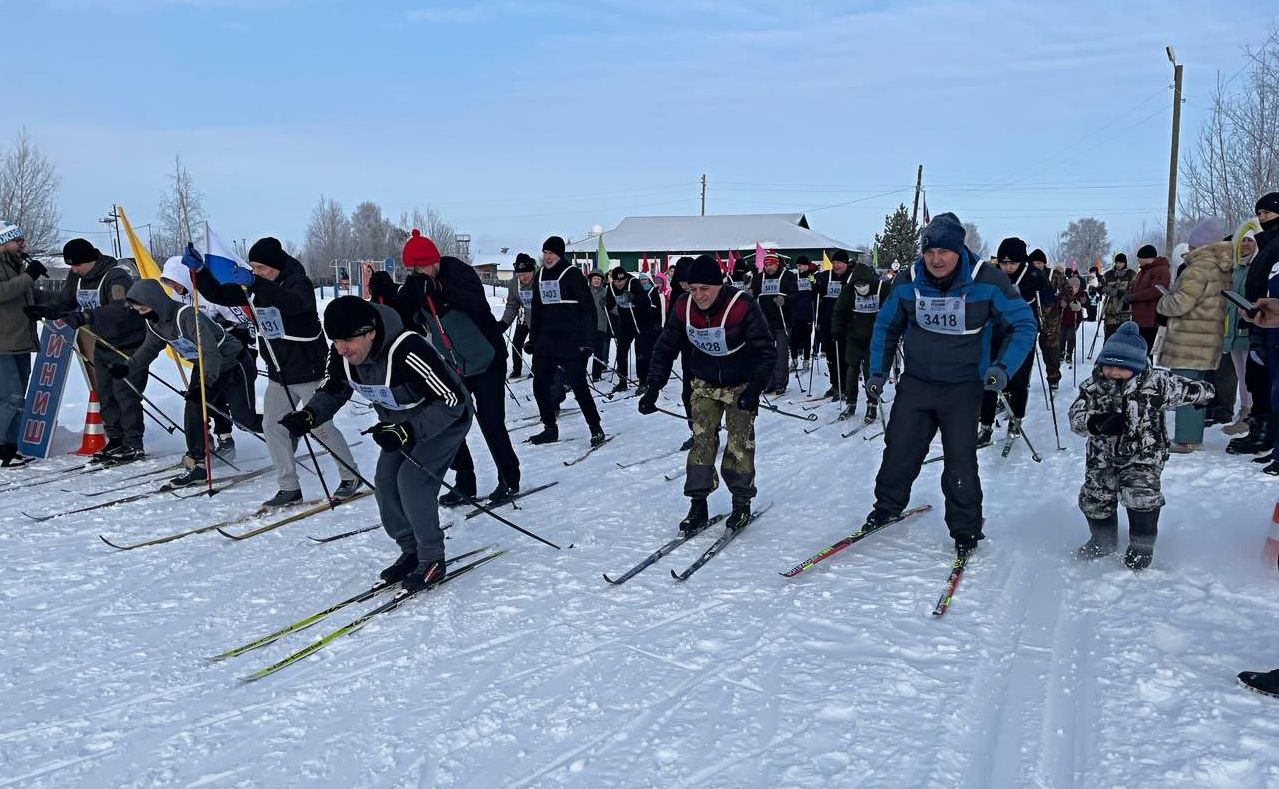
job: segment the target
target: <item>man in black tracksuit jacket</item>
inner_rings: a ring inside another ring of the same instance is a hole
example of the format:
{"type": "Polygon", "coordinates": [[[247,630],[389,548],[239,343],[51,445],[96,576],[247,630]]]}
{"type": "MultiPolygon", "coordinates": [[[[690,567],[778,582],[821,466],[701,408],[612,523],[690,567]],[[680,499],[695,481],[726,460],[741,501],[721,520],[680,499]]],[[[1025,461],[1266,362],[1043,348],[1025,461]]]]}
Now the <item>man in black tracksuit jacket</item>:
{"type": "Polygon", "coordinates": [[[789,324],[787,313],[798,291],[796,274],[782,267],[776,252],[766,252],[762,271],[756,272],[750,283],[750,289],[766,318],[777,348],[774,371],[766,393],[781,394],[787,389],[789,376],[787,362],[789,355],[789,324]]]}
{"type": "MultiPolygon", "coordinates": [[[[84,238],[68,241],[63,250],[64,261],[72,268],[61,293],[31,309],[31,314],[47,318],[59,318],[76,327],[85,326],[96,335],[128,356],[142,345],[146,336],[145,321],[127,305],[126,294],[136,278],[113,257],[103,254],[84,238]]],[[[145,371],[138,371],[124,379],[114,379],[109,372],[111,366],[123,361],[119,354],[99,342],[94,348],[92,360],[100,409],[108,444],[99,457],[117,462],[127,462],[143,457],[144,415],[140,393],[145,387],[147,376],[145,371]]]]}
{"type": "Polygon", "coordinates": [[[832,320],[837,302],[848,280],[850,269],[848,252],[836,249],[830,256],[832,263],[832,270],[817,272],[813,289],[817,304],[816,339],[827,362],[830,386],[822,396],[838,400],[844,394],[846,375],[846,356],[841,339],[832,331],[832,320]]]}
{"type": "Polygon", "coordinates": [[[628,389],[630,347],[634,344],[636,360],[636,380],[642,389],[648,376],[652,345],[656,340],[658,318],[651,301],[638,280],[619,266],[610,272],[610,284],[605,290],[605,308],[612,316],[612,323],[617,341],[616,368],[620,378],[612,391],[620,392],[628,389]]]}
{"type": "MultiPolygon", "coordinates": [[[[473,401],[476,418],[497,470],[497,486],[487,495],[491,502],[504,501],[519,491],[521,477],[520,464],[505,425],[505,394],[506,346],[502,324],[494,317],[478,275],[470,265],[452,256],[440,256],[433,242],[415,230],[404,246],[403,261],[409,273],[395,300],[401,316],[428,335],[443,357],[460,373],[473,401]]],[[[471,501],[478,492],[474,461],[466,442],[461,443],[451,467],[456,471],[454,488],[439,499],[443,506],[457,506],[471,501]]]]}
{"type": "Polygon", "coordinates": [[[689,514],[679,526],[687,534],[703,529],[708,519],[707,498],[716,486],[714,463],[718,450],[718,434],[721,417],[726,425],[727,441],[721,468],[722,478],[732,494],[732,511],[725,524],[729,529],[740,529],[749,521],[751,500],[755,497],[754,424],[761,392],[768,386],[778,351],[764,316],[755,300],[746,292],[725,284],[717,261],[705,254],[693,261],[686,272],[689,292],[676,298],[654,350],[647,390],[638,403],[641,414],[656,412],[657,395],[668,380],[676,357],[688,353],[687,380],[691,380],[693,390],[690,414],[693,425],[693,446],[689,452],[684,493],[692,500],[689,514]]]}
{"type": "Polygon", "coordinates": [[[544,430],[527,440],[533,444],[553,443],[559,439],[556,411],[560,400],[556,369],[563,371],[563,384],[570,386],[591,432],[591,445],[603,444],[605,436],[586,376],[587,361],[591,355],[597,322],[595,300],[584,275],[565,258],[565,242],[561,237],[551,236],[543,244],[543,265],[534,278],[530,338],[524,350],[532,354],[533,388],[544,430]]]}

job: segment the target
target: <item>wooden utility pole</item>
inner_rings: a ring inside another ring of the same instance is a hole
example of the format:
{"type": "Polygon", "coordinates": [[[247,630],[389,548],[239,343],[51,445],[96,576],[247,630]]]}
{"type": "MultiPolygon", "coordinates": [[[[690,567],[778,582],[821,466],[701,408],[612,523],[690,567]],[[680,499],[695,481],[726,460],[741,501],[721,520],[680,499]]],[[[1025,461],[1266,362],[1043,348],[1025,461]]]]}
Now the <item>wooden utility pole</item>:
{"type": "Polygon", "coordinates": [[[1177,186],[1180,120],[1182,97],[1183,66],[1175,62],[1175,54],[1171,47],[1167,47],[1167,54],[1174,67],[1174,90],[1172,132],[1168,194],[1166,234],[1164,254],[1171,255],[1174,241],[1175,221],[1175,207],[1177,186]]]}
{"type": "Polygon", "coordinates": [[[922,186],[922,163],[917,168],[917,178],[915,187],[913,208],[912,211],[912,221],[917,223],[918,219],[918,212],[920,197],[922,186]]]}
{"type": "Polygon", "coordinates": [[[705,217],[707,179],[706,174],[703,173],[701,177],[701,216],[705,217]]]}

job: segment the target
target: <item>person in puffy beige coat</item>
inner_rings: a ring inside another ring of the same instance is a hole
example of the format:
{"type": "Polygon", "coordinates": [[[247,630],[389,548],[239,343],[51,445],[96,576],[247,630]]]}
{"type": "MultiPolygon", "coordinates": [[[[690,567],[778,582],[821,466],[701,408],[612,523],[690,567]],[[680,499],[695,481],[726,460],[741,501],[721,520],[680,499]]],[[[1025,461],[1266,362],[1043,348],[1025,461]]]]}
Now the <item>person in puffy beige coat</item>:
{"type": "MultiPolygon", "coordinates": [[[[1190,233],[1191,249],[1185,256],[1187,266],[1173,284],[1173,290],[1158,301],[1156,310],[1169,318],[1166,337],[1161,350],[1160,363],[1183,377],[1198,380],[1205,378],[1208,371],[1215,371],[1219,364],[1226,303],[1221,291],[1230,287],[1233,262],[1233,252],[1231,242],[1221,240],[1220,223],[1207,220],[1190,233]]],[[[1203,443],[1204,412],[1196,406],[1185,406],[1177,410],[1173,444],[1170,452],[1191,452],[1203,443]]]]}

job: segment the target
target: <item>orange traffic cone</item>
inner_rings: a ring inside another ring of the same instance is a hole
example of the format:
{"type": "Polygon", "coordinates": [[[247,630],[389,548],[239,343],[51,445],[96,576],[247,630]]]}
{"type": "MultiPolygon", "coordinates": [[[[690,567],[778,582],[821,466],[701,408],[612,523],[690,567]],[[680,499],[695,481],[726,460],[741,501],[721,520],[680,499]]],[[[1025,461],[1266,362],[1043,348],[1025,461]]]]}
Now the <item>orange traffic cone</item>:
{"type": "Polygon", "coordinates": [[[1267,539],[1265,545],[1265,555],[1267,563],[1271,566],[1275,566],[1279,565],[1279,503],[1278,501],[1272,514],[1272,521],[1267,539]]]}
{"type": "Polygon", "coordinates": [[[81,455],[92,455],[103,450],[107,443],[105,432],[100,412],[99,400],[94,389],[90,389],[88,406],[86,414],[81,447],[72,454],[81,455]]]}

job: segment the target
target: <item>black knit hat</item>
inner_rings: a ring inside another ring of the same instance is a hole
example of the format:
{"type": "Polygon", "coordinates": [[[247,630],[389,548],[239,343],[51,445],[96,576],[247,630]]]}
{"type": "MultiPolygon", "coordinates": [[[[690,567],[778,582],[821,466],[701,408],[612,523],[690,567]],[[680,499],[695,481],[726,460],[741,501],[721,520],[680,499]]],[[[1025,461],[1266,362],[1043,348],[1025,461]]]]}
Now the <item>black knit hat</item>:
{"type": "Polygon", "coordinates": [[[804,255],[799,255],[795,260],[795,264],[797,268],[800,266],[812,265],[812,263],[808,257],[804,255]]]}
{"type": "Polygon", "coordinates": [[[339,297],[329,304],[324,313],[324,331],[330,340],[347,340],[377,329],[381,327],[381,321],[375,306],[369,302],[357,296],[349,295],[339,297]]]}
{"type": "Polygon", "coordinates": [[[622,266],[618,266],[610,270],[609,275],[611,279],[618,281],[622,281],[630,277],[630,273],[625,270],[622,266]]]}
{"type": "Polygon", "coordinates": [[[536,266],[536,261],[532,257],[522,252],[517,254],[513,268],[515,273],[529,273],[534,271],[536,266]]]}
{"type": "Polygon", "coordinates": [[[1127,264],[1128,260],[1125,253],[1121,252],[1114,255],[1114,262],[1117,263],[1121,262],[1127,264]]]}
{"type": "Polygon", "coordinates": [[[81,238],[76,238],[69,241],[64,245],[63,252],[64,261],[69,265],[77,265],[87,263],[96,262],[101,255],[100,251],[88,240],[81,238]]]}
{"type": "Polygon", "coordinates": [[[1007,262],[1024,263],[1028,261],[1027,248],[1025,241],[1017,237],[1010,237],[1002,240],[998,248],[996,257],[999,262],[1007,262]]]}
{"type": "Polygon", "coordinates": [[[1135,256],[1139,259],[1153,259],[1159,256],[1156,247],[1150,244],[1143,245],[1137,252],[1135,256]]]}
{"type": "Polygon", "coordinates": [[[273,237],[263,237],[255,242],[250,248],[248,258],[250,262],[261,264],[282,271],[290,258],[283,249],[280,241],[273,237]]]}
{"type": "Polygon", "coordinates": [[[965,231],[958,217],[953,212],[945,212],[932,218],[924,230],[922,236],[922,249],[926,250],[935,248],[946,249],[962,256],[965,247],[965,231]]]}
{"type": "Polygon", "coordinates": [[[712,256],[704,254],[694,259],[687,269],[687,282],[691,285],[719,285],[724,283],[723,275],[718,262],[712,256]]]}
{"type": "Polygon", "coordinates": [[[1028,261],[1032,263],[1038,262],[1047,264],[1047,260],[1046,255],[1042,249],[1037,248],[1029,252],[1028,261]]]}
{"type": "Polygon", "coordinates": [[[1271,192],[1262,196],[1256,203],[1254,213],[1263,210],[1267,210],[1272,212],[1279,213],[1279,192],[1271,192]]]}
{"type": "Polygon", "coordinates": [[[564,239],[558,236],[550,236],[544,243],[542,247],[542,251],[550,251],[562,258],[565,256],[565,251],[566,245],[564,239]]]}
{"type": "Polygon", "coordinates": [[[671,278],[673,283],[687,282],[688,271],[694,259],[688,256],[681,256],[675,263],[673,269],[671,278]]]}
{"type": "Polygon", "coordinates": [[[849,256],[847,251],[840,249],[836,250],[829,256],[832,263],[837,262],[849,263],[849,256]]]}

